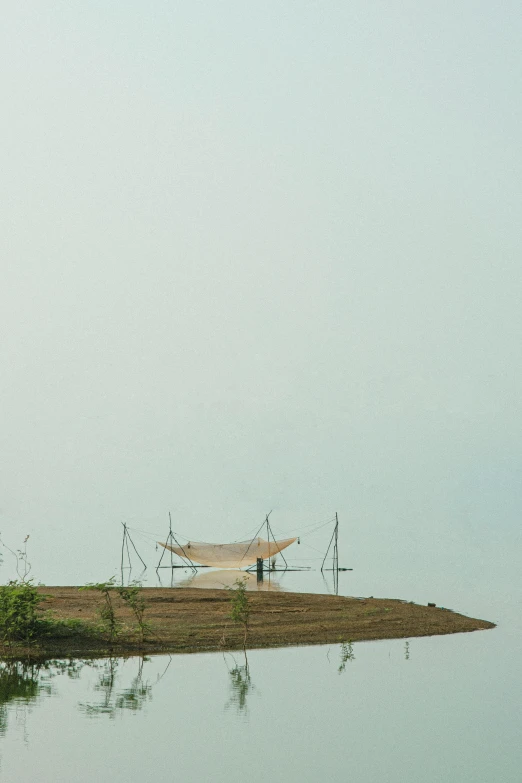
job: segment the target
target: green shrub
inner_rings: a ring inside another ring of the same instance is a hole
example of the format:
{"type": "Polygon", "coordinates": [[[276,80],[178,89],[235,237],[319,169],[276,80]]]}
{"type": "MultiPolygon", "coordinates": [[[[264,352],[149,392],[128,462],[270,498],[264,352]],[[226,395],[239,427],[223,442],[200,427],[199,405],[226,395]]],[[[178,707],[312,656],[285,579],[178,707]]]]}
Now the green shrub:
{"type": "Polygon", "coordinates": [[[250,608],[246,588],[247,579],[244,577],[235,581],[236,588],[230,588],[231,592],[231,608],[230,617],[234,623],[243,626],[244,632],[243,648],[246,649],[247,638],[249,627],[250,608]]]}
{"type": "Polygon", "coordinates": [[[141,643],[143,643],[146,634],[151,633],[151,629],[149,624],[144,621],[144,616],[147,605],[143,597],[142,587],[139,582],[133,582],[127,586],[121,586],[117,588],[119,594],[121,598],[131,610],[134,615],[139,630],[141,643]]]}
{"type": "Polygon", "coordinates": [[[115,640],[119,633],[121,628],[121,622],[116,616],[112,598],[115,590],[117,589],[115,585],[115,577],[105,582],[97,583],[92,583],[78,589],[83,590],[94,590],[99,592],[103,597],[103,603],[99,610],[102,630],[107,634],[108,640],[111,644],[115,640]]]}
{"type": "Polygon", "coordinates": [[[43,598],[38,592],[36,587],[29,581],[18,581],[14,580],[5,585],[0,586],[0,636],[3,642],[9,644],[16,642],[23,642],[30,644],[38,636],[40,621],[37,615],[37,609],[43,598]]]}

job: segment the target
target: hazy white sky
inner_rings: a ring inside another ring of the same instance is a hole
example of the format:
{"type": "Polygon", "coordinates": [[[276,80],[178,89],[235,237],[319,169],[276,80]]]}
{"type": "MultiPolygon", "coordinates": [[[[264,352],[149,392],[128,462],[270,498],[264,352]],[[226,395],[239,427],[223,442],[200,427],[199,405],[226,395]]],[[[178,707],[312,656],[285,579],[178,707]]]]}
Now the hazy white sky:
{"type": "Polygon", "coordinates": [[[452,540],[500,542],[510,553],[519,542],[522,461],[521,364],[522,19],[519,2],[184,2],[38,2],[4,6],[1,30],[3,111],[0,183],[2,202],[0,531],[14,545],[31,532],[36,577],[60,581],[60,565],[81,555],[86,579],[107,577],[118,558],[119,520],[157,531],[171,508],[175,527],[197,538],[218,541],[242,537],[272,508],[276,532],[339,512],[348,532],[354,562],[376,549],[421,557],[428,543],[443,560],[452,540]]]}

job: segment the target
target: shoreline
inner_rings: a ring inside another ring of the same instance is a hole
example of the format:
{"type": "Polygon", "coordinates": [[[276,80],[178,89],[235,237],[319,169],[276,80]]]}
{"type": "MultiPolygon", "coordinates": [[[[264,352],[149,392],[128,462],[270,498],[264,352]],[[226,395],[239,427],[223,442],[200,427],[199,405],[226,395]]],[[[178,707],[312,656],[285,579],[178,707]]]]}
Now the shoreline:
{"type": "MultiPolygon", "coordinates": [[[[60,621],[81,621],[84,628],[92,629],[92,635],[71,632],[50,638],[29,649],[0,646],[0,657],[29,654],[33,657],[74,657],[104,655],[119,655],[237,650],[243,647],[244,629],[235,626],[230,618],[230,592],[220,589],[180,588],[143,588],[142,593],[146,603],[145,621],[152,631],[144,642],[140,643],[130,611],[116,594],[113,598],[116,615],[122,624],[120,636],[110,644],[104,638],[94,634],[103,597],[93,591],[79,590],[77,586],[59,587],[42,586],[37,589],[44,597],[40,611],[60,621]]],[[[365,598],[286,592],[248,592],[251,611],[246,649],[284,647],[442,635],[494,628],[494,623],[462,615],[448,609],[423,606],[397,599],[365,598]]]]}

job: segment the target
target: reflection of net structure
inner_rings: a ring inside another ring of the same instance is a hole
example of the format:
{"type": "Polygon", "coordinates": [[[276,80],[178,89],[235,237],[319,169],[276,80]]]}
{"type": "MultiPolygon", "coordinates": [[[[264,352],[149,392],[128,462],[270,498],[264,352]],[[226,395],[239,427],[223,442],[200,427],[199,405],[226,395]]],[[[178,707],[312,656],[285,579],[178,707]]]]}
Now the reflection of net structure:
{"type": "Polygon", "coordinates": [[[258,558],[265,560],[271,558],[297,540],[297,537],[270,542],[258,537],[250,540],[226,544],[214,544],[199,542],[189,542],[182,547],[159,542],[165,549],[173,552],[182,558],[187,559],[197,564],[220,568],[241,568],[245,566],[255,564],[258,558]]]}
{"type": "Polygon", "coordinates": [[[243,580],[248,591],[267,591],[280,592],[285,590],[277,579],[275,570],[270,572],[271,579],[258,580],[256,574],[245,570],[219,569],[221,570],[213,570],[199,571],[196,575],[192,574],[178,583],[178,587],[184,587],[210,589],[235,588],[238,577],[243,580]]]}

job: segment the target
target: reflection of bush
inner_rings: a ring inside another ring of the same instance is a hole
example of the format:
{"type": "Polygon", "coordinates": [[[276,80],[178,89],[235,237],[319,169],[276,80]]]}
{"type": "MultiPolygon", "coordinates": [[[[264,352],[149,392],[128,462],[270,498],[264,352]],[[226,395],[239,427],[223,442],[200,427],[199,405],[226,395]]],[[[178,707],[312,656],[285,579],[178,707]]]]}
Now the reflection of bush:
{"type": "Polygon", "coordinates": [[[251,678],[248,660],[245,652],[245,665],[238,665],[234,659],[235,666],[229,670],[230,679],[231,695],[229,700],[225,706],[225,709],[236,708],[238,712],[246,711],[247,703],[247,696],[254,690],[254,686],[251,680],[251,678]]]}
{"type": "Polygon", "coordinates": [[[141,657],[136,676],[132,680],[130,687],[120,690],[116,689],[119,660],[115,658],[109,658],[103,661],[94,690],[101,694],[101,699],[95,703],[91,702],[80,704],[80,709],[89,716],[107,715],[112,718],[119,712],[126,710],[139,711],[151,697],[151,685],[143,679],[143,666],[146,659],[141,657]]]}
{"type": "Polygon", "coordinates": [[[40,678],[42,666],[31,663],[27,663],[20,661],[0,662],[0,736],[6,733],[8,712],[7,705],[11,702],[24,705],[28,705],[35,702],[41,693],[51,694],[51,686],[49,682],[42,682],[40,678]]]}
{"type": "Polygon", "coordinates": [[[140,710],[151,697],[151,685],[143,679],[143,669],[145,658],[140,659],[137,672],[129,687],[118,689],[117,684],[119,662],[124,659],[109,658],[101,661],[80,659],[62,660],[52,660],[40,662],[18,660],[0,661],[0,737],[7,732],[9,706],[28,706],[37,703],[42,696],[50,696],[54,694],[53,679],[64,674],[71,679],[78,679],[85,666],[98,671],[97,681],[92,690],[102,696],[97,702],[79,703],[80,710],[90,716],[106,714],[113,718],[118,712],[140,710]]]}
{"type": "Polygon", "coordinates": [[[348,661],[355,661],[355,655],[353,651],[353,645],[351,641],[347,642],[342,642],[340,652],[340,664],[338,668],[338,671],[340,674],[344,672],[348,661]]]}

